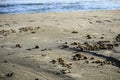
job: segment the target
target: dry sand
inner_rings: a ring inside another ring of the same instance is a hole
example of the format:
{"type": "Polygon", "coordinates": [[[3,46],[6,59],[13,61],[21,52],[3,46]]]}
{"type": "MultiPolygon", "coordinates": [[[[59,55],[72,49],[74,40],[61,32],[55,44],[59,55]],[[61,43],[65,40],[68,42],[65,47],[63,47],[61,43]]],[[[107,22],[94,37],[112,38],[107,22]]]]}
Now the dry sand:
{"type": "Polygon", "coordinates": [[[112,44],[115,40],[115,38],[120,32],[120,11],[112,10],[114,11],[100,11],[78,12],[59,12],[45,13],[23,14],[6,14],[0,15],[0,80],[120,80],[120,48],[119,46],[108,50],[90,51],[82,51],[76,48],[76,45],[70,45],[71,43],[76,42],[82,44],[85,42],[93,43],[99,41],[109,40],[112,44]],[[72,56],[79,53],[89,58],[87,59],[79,60],[75,61],[72,56]],[[60,64],[56,59],[61,58],[65,61],[65,65],[70,63],[73,64],[68,67],[66,67],[60,64]],[[100,65],[100,63],[92,63],[92,62],[97,60],[104,61],[104,60],[108,60],[112,63],[108,64],[100,65]],[[93,38],[87,39],[85,35],[89,35],[93,38]],[[57,61],[54,65],[51,61],[53,60],[57,61]],[[90,56],[95,58],[91,60],[90,61],[90,56]],[[28,27],[27,29],[23,27],[28,27]],[[10,29],[14,29],[12,30],[10,32],[10,29]],[[20,30],[18,29],[23,28],[20,30]]]}

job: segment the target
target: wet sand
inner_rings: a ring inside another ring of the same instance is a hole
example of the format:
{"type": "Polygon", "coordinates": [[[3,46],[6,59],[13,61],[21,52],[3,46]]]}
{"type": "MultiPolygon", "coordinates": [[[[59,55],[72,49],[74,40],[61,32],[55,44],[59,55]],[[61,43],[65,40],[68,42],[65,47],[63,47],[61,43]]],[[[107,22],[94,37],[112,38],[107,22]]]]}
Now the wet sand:
{"type": "Polygon", "coordinates": [[[57,80],[112,80],[119,80],[120,78],[120,46],[119,48],[120,42],[120,11],[118,10],[109,11],[100,11],[78,12],[60,12],[44,13],[22,14],[1,14],[0,17],[0,80],[57,80]]]}

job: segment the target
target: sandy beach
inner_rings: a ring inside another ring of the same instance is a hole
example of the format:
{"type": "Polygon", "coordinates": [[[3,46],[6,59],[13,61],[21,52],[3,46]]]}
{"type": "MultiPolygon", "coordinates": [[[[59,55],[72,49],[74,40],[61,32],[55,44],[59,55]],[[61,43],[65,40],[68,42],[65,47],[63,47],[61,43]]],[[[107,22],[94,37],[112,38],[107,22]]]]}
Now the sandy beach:
{"type": "Polygon", "coordinates": [[[113,10],[109,11],[97,11],[75,12],[59,12],[43,13],[21,14],[0,14],[0,80],[120,80],[120,10],[113,10]]]}

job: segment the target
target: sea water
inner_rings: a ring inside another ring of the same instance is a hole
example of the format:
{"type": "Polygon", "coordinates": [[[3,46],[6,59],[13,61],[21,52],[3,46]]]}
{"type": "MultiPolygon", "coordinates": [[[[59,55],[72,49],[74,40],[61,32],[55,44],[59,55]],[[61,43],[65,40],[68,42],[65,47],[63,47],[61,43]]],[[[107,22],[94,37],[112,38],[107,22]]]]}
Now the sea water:
{"type": "Polygon", "coordinates": [[[0,14],[10,14],[25,13],[29,13],[44,12],[66,12],[81,11],[86,11],[101,10],[120,10],[120,0],[0,0],[0,14]]]}

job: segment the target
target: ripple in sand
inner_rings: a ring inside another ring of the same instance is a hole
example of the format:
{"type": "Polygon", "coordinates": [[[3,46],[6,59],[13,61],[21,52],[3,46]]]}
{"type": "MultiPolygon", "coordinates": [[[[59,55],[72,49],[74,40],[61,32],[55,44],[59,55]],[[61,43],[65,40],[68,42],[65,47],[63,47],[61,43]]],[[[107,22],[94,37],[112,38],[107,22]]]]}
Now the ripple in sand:
{"type": "Polygon", "coordinates": [[[79,74],[78,76],[78,74],[70,73],[71,74],[67,74],[70,75],[72,77],[76,78],[83,77],[79,74]]]}
{"type": "Polygon", "coordinates": [[[93,35],[99,35],[99,33],[93,33],[93,35]]]}
{"type": "Polygon", "coordinates": [[[114,49],[113,47],[113,52],[118,53],[120,53],[120,47],[115,47],[114,49]]]}
{"type": "Polygon", "coordinates": [[[40,38],[37,37],[33,37],[29,39],[34,39],[35,40],[40,38]]]}
{"type": "Polygon", "coordinates": [[[105,53],[111,53],[113,51],[105,51],[105,53]]]}
{"type": "Polygon", "coordinates": [[[71,36],[73,37],[67,37],[67,39],[72,39],[77,38],[81,38],[83,36],[73,36],[75,37],[71,36]]]}
{"type": "Polygon", "coordinates": [[[7,47],[5,47],[5,48],[5,49],[12,50],[14,49],[7,47]]]}

